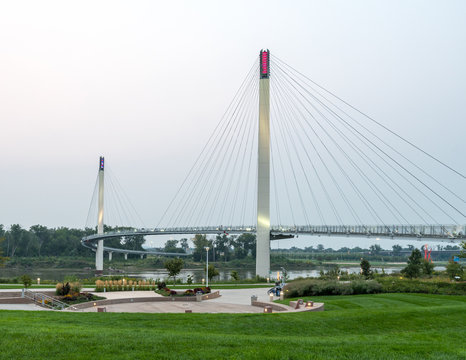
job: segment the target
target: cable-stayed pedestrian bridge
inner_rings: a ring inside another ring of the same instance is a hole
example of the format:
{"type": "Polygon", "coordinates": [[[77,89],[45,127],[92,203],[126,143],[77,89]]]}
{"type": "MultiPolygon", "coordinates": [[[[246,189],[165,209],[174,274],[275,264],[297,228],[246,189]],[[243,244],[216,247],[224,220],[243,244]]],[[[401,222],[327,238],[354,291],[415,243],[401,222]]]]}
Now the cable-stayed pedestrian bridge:
{"type": "MultiPolygon", "coordinates": [[[[123,205],[124,196],[110,177],[105,186],[115,193],[113,205],[104,191],[104,158],[100,159],[98,177],[94,193],[98,203],[97,213],[89,217],[94,225],[97,217],[97,234],[82,238],[82,244],[96,250],[96,270],[103,271],[103,251],[144,255],[150,252],[104,247],[104,239],[159,235],[256,233],[256,273],[266,278],[270,274],[270,241],[302,235],[415,239],[429,239],[458,242],[465,239],[466,217],[466,176],[396,132],[353,106],[266,50],[262,50],[214,130],[155,226],[149,227],[129,214],[133,205],[123,205]],[[121,231],[104,230],[104,195],[106,203],[105,224],[110,224],[121,231]],[[211,224],[254,224],[233,226],[211,224]]],[[[152,254],[174,255],[156,251],[152,254]]]]}
{"type": "MultiPolygon", "coordinates": [[[[433,225],[429,226],[421,225],[359,226],[353,226],[349,225],[345,226],[336,225],[334,226],[287,226],[271,227],[270,238],[271,241],[278,239],[289,238],[301,235],[323,236],[364,237],[370,237],[377,238],[384,237],[404,239],[429,239],[439,241],[450,242],[459,241],[466,238],[464,230],[465,226],[447,225],[433,225]]],[[[236,226],[230,227],[216,226],[206,226],[204,227],[188,227],[172,228],[150,229],[137,229],[118,231],[111,231],[100,234],[91,235],[83,238],[82,242],[84,246],[94,249],[97,247],[96,242],[110,238],[139,235],[145,236],[158,235],[178,235],[209,234],[214,235],[231,234],[256,233],[256,227],[252,226],[236,226]]],[[[128,254],[149,255],[182,256],[187,254],[150,251],[142,251],[105,247],[103,251],[128,254]]]]}

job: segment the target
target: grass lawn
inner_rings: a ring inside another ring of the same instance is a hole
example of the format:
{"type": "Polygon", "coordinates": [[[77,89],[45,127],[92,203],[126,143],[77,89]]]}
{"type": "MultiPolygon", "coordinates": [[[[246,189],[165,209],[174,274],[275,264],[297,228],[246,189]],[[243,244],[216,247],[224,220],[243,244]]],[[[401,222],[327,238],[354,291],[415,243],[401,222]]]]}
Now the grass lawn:
{"type": "Polygon", "coordinates": [[[316,297],[312,300],[325,302],[327,311],[318,313],[276,314],[139,314],[0,311],[0,359],[238,359],[465,359],[466,297],[416,294],[380,294],[352,296],[316,297]]]}

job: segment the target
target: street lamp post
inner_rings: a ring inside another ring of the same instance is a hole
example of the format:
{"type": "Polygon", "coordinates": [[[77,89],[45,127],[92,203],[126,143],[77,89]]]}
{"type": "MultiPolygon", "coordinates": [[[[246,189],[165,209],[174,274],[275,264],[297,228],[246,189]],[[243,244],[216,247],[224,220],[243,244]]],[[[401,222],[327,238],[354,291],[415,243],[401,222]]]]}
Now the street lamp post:
{"type": "Polygon", "coordinates": [[[205,247],[206,251],[206,256],[207,254],[206,259],[206,287],[210,286],[209,285],[209,281],[208,266],[208,255],[209,247],[205,247]]]}

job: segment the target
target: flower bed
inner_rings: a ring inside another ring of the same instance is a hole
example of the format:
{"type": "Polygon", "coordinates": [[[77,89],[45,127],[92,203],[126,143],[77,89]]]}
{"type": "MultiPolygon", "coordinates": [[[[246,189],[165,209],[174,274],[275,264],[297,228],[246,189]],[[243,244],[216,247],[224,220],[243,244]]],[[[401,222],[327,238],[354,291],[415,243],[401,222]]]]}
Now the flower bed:
{"type": "Polygon", "coordinates": [[[159,285],[154,281],[138,280],[140,281],[132,280],[121,279],[119,280],[96,280],[96,286],[95,291],[99,292],[122,291],[149,291],[157,289],[159,285]]]}
{"type": "Polygon", "coordinates": [[[163,288],[155,290],[156,293],[161,295],[164,296],[194,296],[198,293],[196,292],[200,292],[203,294],[207,294],[211,292],[211,291],[210,287],[205,287],[190,289],[183,291],[176,291],[166,287],[163,288]]]}

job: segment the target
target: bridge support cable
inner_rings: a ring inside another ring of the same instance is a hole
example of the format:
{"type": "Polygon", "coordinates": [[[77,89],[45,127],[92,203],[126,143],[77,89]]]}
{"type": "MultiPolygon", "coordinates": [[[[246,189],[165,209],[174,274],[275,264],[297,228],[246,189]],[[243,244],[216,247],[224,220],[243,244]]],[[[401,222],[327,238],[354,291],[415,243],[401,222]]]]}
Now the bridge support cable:
{"type": "MultiPolygon", "coordinates": [[[[247,129],[252,126],[254,117],[250,115],[255,113],[252,107],[255,107],[257,96],[257,85],[254,83],[251,89],[252,91],[250,99],[242,108],[238,113],[238,120],[241,119],[233,130],[235,135],[231,136],[228,140],[227,148],[222,151],[223,156],[219,163],[224,165],[220,173],[224,176],[220,176],[215,195],[211,199],[213,205],[218,204],[220,208],[217,214],[217,222],[225,219],[231,219],[232,215],[224,217],[225,209],[229,208],[231,213],[237,200],[234,196],[235,192],[233,191],[232,184],[233,179],[243,172],[244,163],[238,163],[238,159],[242,156],[241,151],[247,152],[243,147],[244,142],[247,133],[247,129]]],[[[215,206],[211,206],[206,218],[207,223],[214,221],[213,217],[215,206]]],[[[209,194],[209,192],[204,190],[202,193],[209,194]]],[[[225,224],[232,225],[230,222],[225,224]]]]}
{"type": "MultiPolygon", "coordinates": [[[[283,123],[285,127],[285,131],[288,135],[288,140],[292,145],[295,151],[296,157],[298,159],[307,184],[312,196],[313,200],[318,208],[319,213],[322,214],[320,208],[310,185],[310,181],[304,168],[302,156],[307,159],[331,209],[337,221],[340,225],[344,225],[342,219],[319,173],[310,155],[306,147],[305,141],[303,141],[302,134],[308,135],[307,130],[302,127],[302,123],[299,121],[300,117],[295,110],[296,109],[295,105],[290,98],[289,94],[285,94],[285,90],[280,79],[280,75],[277,70],[276,74],[277,78],[276,84],[277,88],[277,95],[278,101],[283,109],[283,123]],[[296,138],[300,144],[301,153],[296,146],[296,138]],[[293,121],[294,120],[300,127],[299,129],[293,121]]],[[[348,202],[337,183],[334,176],[329,172],[325,162],[322,161],[322,157],[308,136],[309,143],[316,153],[318,159],[320,159],[324,167],[327,171],[340,194],[349,206],[350,211],[355,214],[354,210],[348,202]]],[[[323,220],[323,215],[321,215],[322,224],[329,223],[323,220]]],[[[357,216],[355,216],[356,223],[358,221],[357,216]]]]}
{"type": "MultiPolygon", "coordinates": [[[[277,90],[277,95],[282,101],[286,103],[287,113],[287,117],[285,117],[289,125],[288,128],[296,131],[289,136],[289,141],[294,143],[294,139],[297,139],[301,145],[303,153],[309,162],[324,194],[326,199],[328,202],[337,221],[340,225],[344,225],[342,219],[325,185],[317,169],[317,164],[314,163],[306,148],[305,142],[302,138],[302,135],[306,136],[309,143],[329,176],[338,192],[348,207],[356,223],[361,224],[356,213],[349,202],[336,181],[335,178],[329,170],[327,165],[322,159],[322,157],[309,137],[308,133],[299,120],[300,116],[296,112],[293,106],[289,103],[289,99],[279,87],[277,90]],[[292,120],[295,119],[300,128],[293,127],[292,120]]],[[[310,185],[306,175],[306,182],[310,185]]],[[[277,73],[278,81],[280,76],[277,73]]],[[[295,152],[299,157],[298,151],[295,152]]]]}
{"type": "MultiPolygon", "coordinates": [[[[452,208],[460,214],[463,215],[460,211],[443,197],[434,190],[410,171],[391,156],[383,150],[372,141],[352,126],[340,116],[334,113],[330,109],[330,112],[334,114],[336,119],[343,122],[343,125],[349,126],[351,131],[353,131],[359,135],[370,144],[380,151],[384,155],[392,161],[397,165],[403,170],[410,175],[422,185],[432,192],[443,201],[445,202],[452,208]]],[[[440,210],[452,220],[455,221],[453,218],[434,202],[433,202],[440,210]]],[[[329,122],[329,119],[319,112],[322,118],[329,122]]],[[[431,201],[429,197],[425,197],[431,201]]],[[[295,82],[293,78],[294,83],[295,82]]]]}
{"type": "MultiPolygon", "coordinates": [[[[225,138],[225,145],[215,153],[215,157],[210,166],[210,170],[205,180],[207,180],[198,192],[198,199],[194,203],[206,204],[201,210],[193,223],[198,225],[203,218],[207,224],[213,221],[213,215],[216,214],[217,219],[223,223],[225,207],[231,208],[231,205],[235,200],[231,198],[232,193],[232,189],[226,187],[227,177],[231,180],[238,168],[239,147],[243,142],[247,127],[246,125],[249,119],[247,117],[251,100],[254,94],[254,83],[251,87],[251,93],[245,93],[245,101],[240,103],[232,122],[233,125],[230,132],[225,138]],[[232,159],[235,155],[235,160],[232,159]]],[[[189,218],[187,224],[191,225],[189,218]]]]}
{"type": "MultiPolygon", "coordinates": [[[[463,203],[466,203],[466,200],[441,182],[406,156],[395,147],[385,141],[383,137],[378,135],[373,131],[352,116],[340,106],[337,105],[312,86],[308,86],[305,90],[315,99],[318,101],[330,111],[335,114],[338,111],[347,118],[351,120],[372,136],[379,142],[383,143],[386,147],[395,153],[441,187],[450,194],[463,203]],[[312,90],[316,95],[311,94],[309,90],[312,90]],[[323,102],[326,102],[330,105],[324,105],[323,102]],[[336,110],[330,110],[331,106],[336,110]],[[319,96],[322,100],[317,100],[319,96]]],[[[352,109],[353,109],[381,127],[396,137],[413,146],[425,155],[434,160],[463,178],[465,176],[456,170],[450,167],[433,156],[402,137],[375,120],[354,107],[337,96],[316,83],[279,59],[274,56],[274,60],[278,60],[279,63],[296,74],[299,74],[299,77],[307,80],[335,98],[352,109]]],[[[290,75],[294,82],[302,86],[302,84],[297,82],[294,77],[290,75]]]]}
{"type": "MultiPolygon", "coordinates": [[[[427,188],[437,196],[439,197],[451,207],[455,210],[461,214],[458,209],[445,199],[429,186],[427,185],[409,170],[395,159],[384,151],[371,140],[366,136],[356,129],[343,118],[339,115],[335,113],[331,110],[327,108],[327,109],[334,117],[334,118],[342,123],[342,125],[348,127],[348,130],[361,140],[370,150],[376,153],[377,156],[381,157],[384,162],[387,160],[380,155],[383,154],[387,158],[393,162],[405,172],[416,180],[422,185],[427,188]],[[373,150],[377,149],[381,154],[378,153],[373,150]]],[[[427,199],[439,209],[444,215],[448,216],[450,220],[455,221],[448,213],[423,192],[416,187],[416,189],[420,191],[426,199],[427,199]]],[[[325,117],[325,115],[321,114],[322,118],[329,122],[329,118],[325,117]]],[[[402,175],[405,180],[407,178],[402,175]]],[[[399,170],[394,169],[399,173],[399,170]]],[[[292,80],[297,83],[293,78],[292,80]]],[[[412,182],[409,183],[413,186],[412,182]]],[[[393,168],[390,164],[388,165],[393,168]]]]}
{"type": "Polygon", "coordinates": [[[257,102],[256,90],[257,84],[256,76],[258,68],[257,64],[254,64],[216,128],[180,187],[159,222],[158,227],[162,224],[167,226],[180,225],[198,225],[223,218],[238,220],[250,217],[252,223],[253,211],[242,211],[244,207],[250,208],[253,201],[242,201],[237,196],[241,189],[250,187],[246,184],[253,181],[251,172],[250,161],[244,161],[252,150],[254,146],[252,137],[255,131],[252,127],[253,108],[257,102]],[[239,174],[246,174],[247,179],[243,179],[239,174]],[[248,212],[249,216],[244,215],[248,212]]]}
{"type": "Polygon", "coordinates": [[[222,132],[222,128],[228,125],[229,120],[232,120],[229,117],[231,110],[237,103],[239,97],[243,94],[246,84],[251,81],[252,73],[253,75],[258,64],[254,61],[253,65],[234,96],[231,102],[210,136],[208,140],[194,162],[180,186],[159,220],[157,227],[165,223],[171,224],[173,216],[178,212],[176,211],[183,202],[179,199],[183,197],[181,194],[186,192],[186,189],[191,189],[193,184],[198,176],[198,173],[203,166],[206,156],[205,154],[210,152],[211,147],[215,147],[216,141],[218,139],[217,135],[222,132]]]}
{"type": "MultiPolygon", "coordinates": [[[[347,156],[346,152],[342,151],[340,145],[336,143],[337,147],[345,156],[353,166],[356,170],[359,175],[363,178],[370,188],[375,194],[379,200],[381,200],[380,196],[384,197],[385,201],[392,206],[393,209],[406,221],[405,217],[392,205],[390,200],[387,199],[384,195],[364,173],[361,169],[352,159],[347,156]]],[[[332,124],[328,118],[312,104],[311,105],[321,118],[330,123],[332,127],[339,135],[343,137],[343,140],[346,140],[346,136],[342,135],[342,132],[332,124]]],[[[327,131],[322,127],[320,123],[317,124],[324,130],[330,140],[334,141],[333,137],[329,135],[327,131]]],[[[388,210],[396,217],[398,222],[399,219],[387,205],[388,210]]],[[[301,92],[300,94],[302,97],[303,95],[301,92]]]]}
{"type": "MultiPolygon", "coordinates": [[[[295,119],[300,128],[301,129],[296,128],[293,137],[290,136],[289,141],[292,142],[297,138],[302,146],[304,155],[305,155],[312,167],[325,196],[331,207],[336,219],[342,223],[341,217],[336,209],[322,178],[319,174],[320,170],[316,170],[318,165],[313,163],[312,158],[307,150],[305,145],[306,139],[303,140],[301,135],[305,136],[309,144],[322,165],[338,192],[350,211],[357,224],[362,224],[356,213],[330,170],[317,149],[313,141],[310,139],[308,131],[304,128],[300,118],[302,114],[298,114],[294,107],[289,103],[289,99],[283,92],[283,90],[278,90],[277,96],[280,96],[281,101],[286,101],[289,113],[289,119],[290,127],[293,128],[291,124],[291,119],[295,119]]],[[[280,78],[279,73],[276,77],[280,78]]]]}
{"type": "Polygon", "coordinates": [[[88,228],[96,229],[96,225],[95,218],[97,218],[97,198],[98,188],[99,178],[98,174],[97,174],[94,187],[93,192],[89,206],[88,213],[86,220],[85,226],[86,230],[88,228]]]}
{"type": "MultiPolygon", "coordinates": [[[[366,169],[375,174],[378,178],[387,177],[387,179],[381,179],[382,183],[406,206],[425,222],[426,220],[415,207],[426,213],[428,217],[435,220],[426,209],[426,207],[420,204],[405,190],[400,190],[400,184],[390,176],[388,170],[383,170],[379,161],[374,160],[351,139],[350,135],[362,143],[393,170],[389,160],[401,170],[395,169],[396,173],[406,181],[409,180],[401,173],[405,173],[443,202],[451,210],[464,217],[464,213],[443,195],[419,177],[419,174],[415,174],[392,155],[388,154],[386,150],[381,149],[374,141],[368,138],[368,134],[374,134],[373,130],[367,129],[369,133],[365,135],[350,124],[348,119],[343,118],[343,113],[337,113],[329,106],[333,104],[324,103],[325,99],[319,98],[315,95],[299,81],[287,73],[281,65],[274,63],[278,77],[282,82],[284,78],[287,82],[288,92],[292,93],[305,100],[309,105],[298,104],[298,108],[312,108],[316,115],[326,122],[334,132],[346,143],[343,151],[351,151],[363,160],[366,169]],[[411,206],[404,197],[400,196],[400,192],[404,194],[416,206],[411,206]],[[337,120],[343,127],[336,125],[331,119],[337,120]],[[399,192],[395,191],[394,187],[398,188],[399,192]]],[[[391,209],[397,213],[398,217],[407,222],[405,215],[398,211],[398,206],[392,203],[390,198],[386,197],[377,184],[373,185],[374,189],[383,198],[385,203],[390,204],[391,209]]],[[[427,196],[425,192],[421,191],[422,196],[434,203],[437,210],[454,222],[459,223],[453,217],[449,215],[445,208],[440,206],[438,202],[433,202],[432,196],[427,196]]],[[[429,178],[433,178],[428,172],[422,169],[401,153],[400,157],[415,165],[418,170],[429,178]]],[[[400,154],[394,147],[383,140],[383,144],[394,150],[395,154],[400,154]]],[[[454,195],[457,200],[464,200],[449,188],[448,193],[454,195]]],[[[443,188],[447,188],[435,178],[435,183],[443,188]]],[[[314,121],[321,126],[314,116],[314,121]]],[[[361,167],[361,174],[366,173],[361,167]]],[[[375,134],[376,139],[382,138],[375,134]]],[[[420,190],[410,181],[411,185],[420,190]]],[[[435,223],[439,223],[438,219],[435,223]]]]}
{"type": "MultiPolygon", "coordinates": [[[[378,168],[383,171],[383,170],[374,163],[372,166],[371,162],[370,164],[371,159],[367,158],[365,154],[361,152],[359,148],[355,147],[353,142],[339,129],[323,114],[316,109],[319,114],[333,129],[345,142],[349,144],[351,148],[369,167],[379,178],[393,190],[393,186],[384,178],[389,175],[384,172],[384,176],[379,172],[375,170],[373,165],[378,168]]],[[[403,215],[391,202],[374,184],[366,175],[365,177],[369,180],[371,184],[371,188],[378,192],[384,199],[392,208],[391,210],[389,207],[389,211],[395,216],[400,223],[399,218],[403,219],[405,223],[409,223],[403,215]],[[396,212],[397,214],[393,213],[396,212]]],[[[396,192],[395,192],[405,204],[412,208],[415,212],[415,209],[411,207],[409,203],[396,192]]]]}
{"type": "Polygon", "coordinates": [[[116,199],[115,203],[118,204],[119,212],[121,212],[121,217],[126,223],[121,224],[127,227],[131,227],[135,228],[140,227],[146,228],[145,224],[133,203],[122,185],[116,174],[111,167],[107,167],[107,175],[112,191],[116,199]]]}
{"type": "MultiPolygon", "coordinates": [[[[298,109],[300,116],[311,130],[313,134],[327,154],[347,181],[356,195],[364,206],[368,212],[368,214],[372,216],[375,223],[381,220],[377,218],[377,214],[376,212],[364,195],[359,189],[354,182],[351,177],[337,158],[333,152],[329,148],[329,144],[326,143],[318,133],[316,129],[312,125],[309,120],[309,117],[319,124],[317,120],[313,114],[306,108],[298,109]],[[308,112],[307,117],[302,111],[308,112]]],[[[330,137],[330,143],[332,143],[332,137],[330,137]]],[[[294,96],[289,98],[295,98],[294,96]]],[[[317,155],[319,152],[317,149],[317,155]]],[[[307,130],[304,132],[307,133],[307,130]]]]}
{"type": "MultiPolygon", "coordinates": [[[[227,224],[231,225],[235,223],[234,217],[236,213],[236,209],[239,197],[240,197],[240,191],[242,179],[250,179],[250,166],[252,158],[254,139],[256,135],[256,123],[253,121],[248,121],[247,134],[241,138],[241,143],[239,147],[238,155],[232,168],[233,169],[237,168],[238,163],[237,162],[239,159],[241,165],[238,174],[233,173],[231,174],[229,184],[226,188],[234,188],[233,202],[233,206],[230,207],[227,224]],[[235,178],[236,184],[232,184],[235,178]],[[246,170],[246,176],[243,175],[246,170]],[[247,150],[251,149],[251,151],[247,150]]],[[[250,119],[254,118],[256,113],[255,109],[250,106],[249,113],[245,116],[250,119]]],[[[252,104],[257,104],[258,101],[257,88],[255,87],[252,104]]],[[[222,203],[227,203],[227,191],[222,203]]],[[[243,194],[246,194],[248,183],[243,181],[246,185],[243,194]]],[[[238,223],[243,225],[243,220],[238,223]]],[[[246,199],[246,196],[241,196],[245,199],[246,199]]],[[[219,218],[223,218],[223,214],[219,218]]]]}
{"type": "MultiPolygon", "coordinates": [[[[425,212],[424,208],[419,205],[398,183],[392,179],[388,172],[386,172],[380,167],[371,159],[358,147],[352,141],[327,118],[323,116],[323,117],[331,126],[346,142],[351,144],[352,149],[354,150],[371,162],[380,172],[375,172],[394,192],[398,197],[420,217],[423,221],[427,223],[423,217],[418,211],[411,206],[409,202],[405,199],[396,191],[393,188],[385,179],[385,177],[391,180],[405,196],[406,196],[422,210],[425,212]],[[381,177],[380,171],[383,175],[381,177]]],[[[425,194],[408,179],[389,163],[388,163],[386,159],[381,156],[370,147],[368,148],[372,151],[384,162],[413,186],[415,190],[419,191],[421,194],[430,200],[425,194]]],[[[432,219],[435,223],[437,221],[431,217],[429,213],[426,212],[426,215],[432,219]]],[[[369,165],[373,170],[373,167],[369,165]]],[[[366,146],[368,145],[363,142],[366,146]]]]}
{"type": "MultiPolygon", "coordinates": [[[[186,190],[184,201],[178,204],[180,210],[176,212],[177,214],[172,223],[177,224],[183,219],[186,226],[190,226],[192,216],[198,216],[196,221],[199,225],[199,216],[202,218],[207,208],[207,197],[213,193],[211,183],[218,179],[214,175],[217,170],[225,164],[221,159],[221,156],[226,154],[223,150],[224,143],[230,144],[239,123],[237,122],[238,114],[242,109],[242,105],[247,99],[246,92],[243,92],[238,102],[233,108],[232,115],[228,119],[226,125],[217,136],[217,141],[212,150],[206,152],[206,157],[201,161],[199,170],[193,177],[192,186],[186,190]],[[200,204],[204,205],[199,209],[194,208],[200,204]],[[185,216],[189,218],[186,220],[185,216]]],[[[251,86],[251,80],[247,85],[251,86]]]]}
{"type": "MultiPolygon", "coordinates": [[[[145,227],[143,221],[123,188],[108,164],[106,164],[106,171],[104,192],[105,204],[105,228],[121,228],[119,229],[138,228],[145,227]]],[[[87,228],[95,228],[98,215],[97,197],[99,185],[99,176],[97,176],[85,226],[87,228]]]]}
{"type": "MultiPolygon", "coordinates": [[[[310,183],[298,152],[294,141],[290,141],[287,139],[292,139],[287,123],[286,107],[283,107],[277,88],[277,93],[272,103],[274,107],[276,115],[276,121],[272,122],[276,125],[275,137],[280,137],[282,141],[282,145],[285,150],[291,170],[299,201],[301,204],[303,214],[305,222],[308,226],[311,223],[308,215],[306,209],[304,193],[300,188],[297,173],[293,164],[298,161],[301,171],[306,181],[308,190],[311,195],[312,201],[322,224],[326,224],[324,217],[313,189],[310,183]],[[290,147],[295,151],[296,156],[292,158],[290,147]]],[[[273,83],[277,84],[277,80],[273,83]]],[[[277,145],[277,149],[281,148],[277,145]]]]}
{"type": "Polygon", "coordinates": [[[369,120],[412,147],[454,173],[464,179],[466,179],[466,175],[451,167],[431,154],[424,150],[387,127],[373,118],[352,105],[325,88],[308,77],[291,66],[286,63],[278,57],[274,56],[274,60],[291,70],[297,74],[302,78],[307,80],[334,98],[358,113],[362,115],[369,120]]]}

